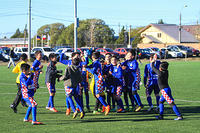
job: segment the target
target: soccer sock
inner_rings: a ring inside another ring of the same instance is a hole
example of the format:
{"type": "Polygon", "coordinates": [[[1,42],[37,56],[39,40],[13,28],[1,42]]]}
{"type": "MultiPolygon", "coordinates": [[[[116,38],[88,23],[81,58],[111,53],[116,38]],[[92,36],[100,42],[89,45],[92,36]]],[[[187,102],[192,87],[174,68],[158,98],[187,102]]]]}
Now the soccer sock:
{"type": "Polygon", "coordinates": [[[115,107],[115,100],[113,96],[112,97],[112,104],[113,110],[115,107]]]}
{"type": "Polygon", "coordinates": [[[134,98],[132,94],[131,93],[130,91],[129,93],[129,97],[131,101],[132,106],[134,109],[135,105],[134,98]]]}
{"type": "Polygon", "coordinates": [[[173,110],[177,116],[181,116],[181,114],[176,105],[175,105],[171,108],[173,108],[173,110]]]}
{"type": "Polygon", "coordinates": [[[124,93],[124,100],[127,108],[129,108],[129,105],[127,93],[124,93]]]}
{"type": "Polygon", "coordinates": [[[51,108],[54,108],[54,104],[53,99],[54,101],[54,96],[50,96],[50,104],[51,108]]]}
{"type": "Polygon", "coordinates": [[[73,111],[74,113],[76,110],[76,109],[74,105],[74,103],[71,96],[67,98],[69,99],[68,100],[73,111]]]}
{"type": "Polygon", "coordinates": [[[108,105],[111,105],[111,99],[110,101],[111,98],[110,93],[107,93],[107,101],[108,105]]]}
{"type": "Polygon", "coordinates": [[[136,94],[134,94],[135,99],[138,105],[138,106],[142,106],[141,100],[139,95],[138,94],[137,92],[136,94]]]}
{"type": "Polygon", "coordinates": [[[148,104],[151,108],[152,105],[152,100],[151,96],[148,96],[147,98],[148,104]]]}
{"type": "Polygon", "coordinates": [[[37,107],[32,107],[32,121],[35,122],[36,122],[36,115],[37,107]]]}
{"type": "Polygon", "coordinates": [[[99,105],[100,103],[98,99],[96,99],[95,110],[96,111],[98,111],[99,105]]]}
{"type": "Polygon", "coordinates": [[[28,107],[27,112],[25,116],[25,120],[28,120],[30,114],[32,109],[32,107],[28,107]]]}
{"type": "Polygon", "coordinates": [[[118,100],[118,103],[120,107],[120,108],[124,110],[123,102],[121,98],[118,100]]]}
{"type": "Polygon", "coordinates": [[[157,107],[159,107],[159,104],[160,96],[156,96],[157,107]]]}
{"type": "Polygon", "coordinates": [[[80,98],[78,97],[74,97],[75,100],[78,108],[80,109],[80,112],[83,112],[83,107],[82,109],[80,98]]]}
{"type": "Polygon", "coordinates": [[[68,97],[66,97],[66,105],[68,110],[70,108],[70,104],[68,100],[68,97]]]}
{"type": "Polygon", "coordinates": [[[89,108],[89,98],[88,89],[84,89],[87,91],[85,91],[86,101],[86,107],[89,108]]]}
{"type": "Polygon", "coordinates": [[[103,105],[103,106],[107,107],[107,103],[106,103],[104,98],[101,96],[98,98],[99,100],[103,105]]]}
{"type": "Polygon", "coordinates": [[[165,104],[161,103],[159,104],[160,114],[161,115],[163,115],[164,111],[164,105],[165,104]]]}
{"type": "Polygon", "coordinates": [[[49,100],[47,106],[48,107],[52,106],[51,105],[51,98],[49,96],[49,100]]]}

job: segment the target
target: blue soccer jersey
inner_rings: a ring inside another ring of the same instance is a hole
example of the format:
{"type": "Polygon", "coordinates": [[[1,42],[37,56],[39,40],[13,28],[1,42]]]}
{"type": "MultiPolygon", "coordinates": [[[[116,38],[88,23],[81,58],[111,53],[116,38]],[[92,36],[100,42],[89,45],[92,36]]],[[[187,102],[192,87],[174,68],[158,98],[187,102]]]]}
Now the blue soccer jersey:
{"type": "Polygon", "coordinates": [[[31,70],[33,73],[34,71],[34,75],[33,80],[35,89],[38,88],[39,88],[38,83],[40,72],[40,68],[38,67],[42,64],[41,63],[39,60],[35,60],[32,65],[31,70]]]}

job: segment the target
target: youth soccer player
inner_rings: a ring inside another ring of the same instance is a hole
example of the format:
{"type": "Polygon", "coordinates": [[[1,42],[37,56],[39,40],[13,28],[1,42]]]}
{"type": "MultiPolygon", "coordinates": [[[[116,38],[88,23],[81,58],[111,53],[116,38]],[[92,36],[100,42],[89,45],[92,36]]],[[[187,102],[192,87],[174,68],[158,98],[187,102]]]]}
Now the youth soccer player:
{"type": "Polygon", "coordinates": [[[164,102],[167,101],[167,102],[172,108],[174,112],[177,116],[177,118],[173,120],[182,120],[183,118],[175,103],[171,93],[171,88],[169,87],[168,80],[168,66],[169,66],[168,62],[164,61],[165,62],[161,62],[159,69],[159,71],[155,66],[155,62],[157,58],[157,56],[155,53],[154,58],[151,62],[152,64],[152,66],[151,66],[153,70],[158,76],[158,85],[160,89],[161,95],[162,93],[160,100],[159,108],[160,110],[160,115],[155,118],[159,120],[160,120],[164,119],[163,115],[164,111],[164,102]]]}
{"type": "Polygon", "coordinates": [[[55,85],[56,83],[56,79],[60,77],[62,77],[57,73],[62,73],[62,70],[57,70],[56,66],[57,62],[57,59],[55,54],[51,53],[49,56],[49,59],[50,61],[47,67],[45,79],[45,82],[46,84],[50,95],[48,103],[46,107],[46,109],[50,109],[48,110],[55,112],[59,112],[55,109],[54,104],[54,98],[56,91],[55,85]]]}
{"type": "Polygon", "coordinates": [[[20,81],[21,69],[21,65],[27,62],[27,55],[23,53],[20,57],[20,61],[21,60],[13,69],[12,72],[14,73],[18,73],[18,75],[16,79],[16,82],[18,90],[16,97],[12,104],[10,106],[11,110],[12,108],[14,112],[17,113],[17,106],[18,106],[20,101],[22,102],[20,103],[24,106],[27,106],[25,102],[22,98],[21,88],[20,81]]]}
{"type": "Polygon", "coordinates": [[[34,91],[35,87],[34,89],[33,75],[34,74],[30,73],[30,65],[26,64],[22,64],[21,67],[22,72],[20,76],[20,81],[22,96],[23,98],[29,106],[27,110],[27,112],[24,119],[24,122],[32,122],[33,125],[39,125],[43,123],[37,121],[36,119],[37,105],[36,100],[35,102],[33,95],[34,97],[34,91]],[[32,111],[32,120],[29,119],[29,116],[32,111]]]}
{"type": "Polygon", "coordinates": [[[110,68],[109,73],[113,78],[112,90],[111,92],[114,96],[115,99],[118,104],[119,108],[117,111],[118,113],[125,112],[124,109],[123,103],[121,97],[122,93],[123,77],[122,70],[121,66],[117,64],[117,58],[116,56],[112,56],[111,59],[111,64],[112,64],[110,68]]]}
{"type": "Polygon", "coordinates": [[[128,52],[126,56],[126,60],[123,64],[122,62],[122,67],[125,71],[126,68],[129,76],[129,87],[132,88],[132,93],[135,99],[138,106],[135,111],[137,112],[141,110],[143,107],[143,105],[140,98],[139,94],[136,92],[139,90],[139,86],[141,79],[140,75],[140,71],[139,66],[137,60],[135,60],[136,53],[135,50],[132,50],[128,51],[128,52]]]}
{"type": "Polygon", "coordinates": [[[94,75],[95,80],[94,93],[94,94],[99,100],[103,105],[105,108],[105,115],[109,115],[108,114],[110,110],[110,106],[106,103],[104,98],[100,95],[102,94],[104,90],[103,81],[102,68],[99,60],[100,54],[99,52],[93,52],[92,55],[93,64],[92,64],[85,69],[87,70],[94,75]]]}
{"type": "MultiPolygon", "coordinates": [[[[152,100],[151,95],[151,94],[153,90],[156,97],[156,101],[157,105],[156,111],[160,110],[159,109],[159,101],[160,97],[159,93],[160,89],[159,89],[157,81],[158,75],[153,71],[151,66],[151,62],[153,59],[154,54],[153,53],[150,57],[150,63],[145,65],[144,74],[144,85],[146,89],[146,94],[147,100],[149,107],[148,112],[152,110],[153,108],[152,100]]],[[[154,66],[158,69],[159,69],[160,63],[159,59],[158,61],[157,59],[154,64],[154,66]]]]}
{"type": "Polygon", "coordinates": [[[108,52],[105,56],[105,61],[102,68],[103,68],[102,73],[103,71],[103,76],[105,79],[105,84],[107,96],[107,102],[110,107],[111,105],[111,98],[112,100],[112,109],[110,110],[115,111],[115,102],[112,92],[111,94],[112,88],[113,78],[109,73],[109,72],[111,65],[111,59],[112,55],[109,53],[108,52]]]}
{"type": "Polygon", "coordinates": [[[40,72],[42,72],[43,65],[41,65],[41,62],[40,62],[42,58],[42,54],[41,51],[36,51],[35,54],[35,58],[36,58],[32,65],[31,70],[33,73],[34,71],[33,83],[34,81],[35,92],[37,88],[38,90],[39,86],[38,82],[39,78],[40,72]]]}
{"type": "Polygon", "coordinates": [[[81,102],[78,96],[78,95],[80,91],[80,84],[82,80],[81,71],[79,69],[80,59],[78,58],[73,58],[72,61],[72,65],[67,67],[65,71],[65,73],[60,79],[60,80],[64,80],[66,97],[67,97],[67,101],[69,102],[72,109],[74,113],[73,116],[73,118],[77,118],[76,117],[78,113],[78,112],[75,107],[74,104],[72,97],[73,96],[76,102],[77,106],[81,113],[80,116],[81,120],[84,116],[84,112],[83,109],[81,105],[81,102]]]}

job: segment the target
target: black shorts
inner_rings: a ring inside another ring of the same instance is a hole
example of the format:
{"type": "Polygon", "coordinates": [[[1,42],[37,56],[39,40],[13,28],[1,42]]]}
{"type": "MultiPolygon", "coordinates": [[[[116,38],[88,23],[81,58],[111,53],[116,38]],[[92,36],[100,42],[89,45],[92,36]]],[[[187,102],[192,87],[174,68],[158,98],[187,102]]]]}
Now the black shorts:
{"type": "Polygon", "coordinates": [[[153,84],[155,85],[152,85],[147,88],[146,89],[146,95],[151,95],[151,94],[153,90],[155,95],[159,94],[160,90],[157,84],[153,84]]]}

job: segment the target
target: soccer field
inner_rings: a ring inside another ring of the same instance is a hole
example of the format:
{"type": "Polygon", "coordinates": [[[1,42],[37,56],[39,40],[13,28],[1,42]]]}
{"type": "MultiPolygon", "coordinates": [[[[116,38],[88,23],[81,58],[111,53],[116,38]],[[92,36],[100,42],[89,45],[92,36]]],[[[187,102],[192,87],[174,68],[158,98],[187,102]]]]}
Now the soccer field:
{"type": "MultiPolygon", "coordinates": [[[[183,114],[184,120],[180,121],[176,121],[172,120],[176,117],[170,106],[165,103],[165,115],[164,120],[155,120],[156,113],[148,113],[146,112],[148,108],[147,103],[145,96],[145,90],[143,84],[139,92],[142,101],[145,106],[141,112],[135,112],[119,113],[111,112],[108,116],[104,116],[104,114],[95,115],[91,113],[86,113],[84,119],[80,119],[78,116],[76,119],[72,119],[72,112],[70,116],[66,116],[65,113],[66,108],[65,105],[65,97],[63,85],[63,82],[56,84],[57,92],[55,98],[55,103],[56,109],[60,112],[54,113],[47,110],[45,108],[49,98],[49,94],[44,82],[45,73],[46,67],[43,68],[44,73],[40,77],[39,81],[40,87],[35,95],[35,99],[38,104],[37,115],[37,119],[46,125],[33,125],[29,123],[24,123],[23,120],[27,108],[21,106],[21,103],[18,107],[18,113],[16,114],[8,107],[13,101],[16,95],[17,90],[16,86],[15,81],[17,75],[12,73],[12,69],[9,69],[5,66],[1,65],[0,68],[0,115],[0,133],[17,132],[23,133],[26,132],[32,133],[33,132],[37,133],[52,132],[71,133],[76,132],[83,133],[87,132],[98,133],[106,132],[119,133],[129,132],[152,133],[172,133],[170,132],[179,133],[179,132],[186,133],[196,133],[200,132],[200,61],[170,61],[169,72],[169,83],[172,90],[172,94],[178,107],[183,114]]],[[[91,110],[93,110],[95,101],[94,97],[90,94],[90,100],[91,110]]],[[[145,64],[144,62],[140,67],[142,76],[143,78],[143,73],[145,64]]],[[[65,65],[58,64],[57,69],[65,69],[65,65]]],[[[152,94],[153,102],[155,105],[155,98],[152,94]]]]}

